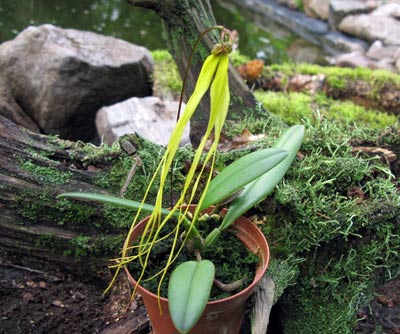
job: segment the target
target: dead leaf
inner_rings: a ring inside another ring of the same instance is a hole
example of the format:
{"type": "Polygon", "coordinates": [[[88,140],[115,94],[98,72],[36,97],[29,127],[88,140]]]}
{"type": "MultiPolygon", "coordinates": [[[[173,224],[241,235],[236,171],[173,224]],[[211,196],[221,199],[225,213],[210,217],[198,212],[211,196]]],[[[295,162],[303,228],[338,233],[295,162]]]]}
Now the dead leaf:
{"type": "Polygon", "coordinates": [[[378,297],[377,301],[381,304],[385,305],[390,308],[394,307],[394,303],[392,299],[387,297],[387,296],[382,295],[378,297]]]}
{"type": "Polygon", "coordinates": [[[365,197],[365,195],[363,191],[358,187],[355,186],[350,188],[347,191],[347,196],[352,199],[358,198],[357,199],[356,203],[358,204],[361,204],[365,197]]]}
{"type": "MultiPolygon", "coordinates": [[[[221,152],[227,152],[232,150],[237,149],[245,148],[249,144],[260,139],[264,138],[266,136],[263,134],[253,135],[248,129],[244,129],[241,134],[229,139],[226,135],[222,134],[218,146],[218,150],[221,152]]],[[[214,140],[214,135],[212,134],[208,140],[205,146],[205,150],[209,150],[214,140]]]]}
{"type": "Polygon", "coordinates": [[[239,66],[237,69],[242,78],[245,80],[249,83],[254,83],[257,78],[261,75],[264,65],[263,61],[259,59],[255,59],[248,62],[239,66]]]}

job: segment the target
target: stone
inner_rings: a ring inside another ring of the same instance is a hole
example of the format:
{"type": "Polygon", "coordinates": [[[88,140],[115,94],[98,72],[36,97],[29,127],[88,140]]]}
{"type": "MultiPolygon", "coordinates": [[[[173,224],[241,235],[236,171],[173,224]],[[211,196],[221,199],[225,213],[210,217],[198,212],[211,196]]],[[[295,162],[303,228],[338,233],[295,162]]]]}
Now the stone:
{"type": "Polygon", "coordinates": [[[309,16],[327,21],[329,17],[329,8],[330,0],[304,0],[304,12],[309,16]]]}
{"type": "MultiPolygon", "coordinates": [[[[166,101],[156,97],[135,98],[135,97],[108,107],[104,107],[99,110],[96,116],[96,125],[98,133],[103,142],[110,145],[120,137],[125,134],[136,133],[140,136],[157,144],[166,146],[176,122],[176,117],[179,103],[174,101],[166,101]]],[[[189,143],[189,127],[184,132],[181,145],[189,143]]]]}
{"type": "Polygon", "coordinates": [[[286,52],[291,59],[297,63],[320,63],[318,64],[324,63],[324,54],[320,48],[308,42],[301,39],[296,39],[286,48],[286,52]]]}
{"type": "Polygon", "coordinates": [[[331,0],[329,8],[329,16],[328,20],[331,28],[336,29],[344,18],[350,15],[360,14],[364,13],[368,13],[370,9],[367,3],[363,1],[359,0],[331,0]]]}
{"type": "Polygon", "coordinates": [[[366,54],[368,57],[374,60],[378,60],[386,58],[390,58],[393,60],[395,59],[395,55],[399,52],[400,48],[399,46],[385,46],[381,41],[377,40],[378,41],[373,42],[366,54]]]}
{"type": "Polygon", "coordinates": [[[372,12],[371,15],[378,16],[384,16],[391,17],[399,19],[400,17],[400,3],[388,3],[379,7],[372,12]]]}
{"type": "Polygon", "coordinates": [[[364,53],[362,52],[355,51],[350,53],[344,54],[338,55],[340,56],[335,57],[335,60],[336,66],[345,67],[352,67],[350,68],[361,67],[372,68],[375,66],[373,61],[366,57],[364,53]]]}
{"type": "Polygon", "coordinates": [[[340,30],[349,34],[366,40],[372,42],[379,40],[385,45],[400,45],[400,21],[397,20],[391,17],[371,15],[350,15],[343,19],[339,26],[340,30]]]}
{"type": "Polygon", "coordinates": [[[400,49],[396,54],[394,58],[395,58],[395,65],[398,72],[400,73],[400,49]]]}
{"type": "Polygon", "coordinates": [[[12,121],[16,124],[28,129],[34,132],[40,132],[38,125],[26,114],[24,112],[18,104],[11,95],[9,91],[3,87],[0,86],[0,115],[12,121]]]}
{"type": "Polygon", "coordinates": [[[36,122],[43,133],[60,135],[60,137],[75,140],[90,140],[97,135],[94,122],[96,113],[102,106],[110,105],[133,96],[146,96],[152,93],[150,78],[153,67],[153,63],[150,52],[146,49],[112,37],[103,36],[95,33],[70,29],[63,29],[47,24],[37,27],[31,26],[24,30],[14,39],[0,45],[0,76],[7,84],[13,97],[17,97],[18,103],[22,110],[36,122]]]}
{"type": "Polygon", "coordinates": [[[297,4],[296,0],[277,0],[278,4],[286,6],[291,9],[295,9],[294,10],[298,9],[298,2],[297,4]]]}
{"type": "Polygon", "coordinates": [[[325,35],[325,42],[326,48],[328,47],[337,52],[330,52],[333,54],[344,53],[348,53],[358,51],[363,52],[367,49],[368,45],[366,42],[345,35],[337,31],[333,31],[325,35]]]}
{"type": "Polygon", "coordinates": [[[395,64],[395,62],[393,58],[382,58],[375,62],[373,67],[371,68],[377,69],[381,69],[396,73],[397,71],[395,64]]]}

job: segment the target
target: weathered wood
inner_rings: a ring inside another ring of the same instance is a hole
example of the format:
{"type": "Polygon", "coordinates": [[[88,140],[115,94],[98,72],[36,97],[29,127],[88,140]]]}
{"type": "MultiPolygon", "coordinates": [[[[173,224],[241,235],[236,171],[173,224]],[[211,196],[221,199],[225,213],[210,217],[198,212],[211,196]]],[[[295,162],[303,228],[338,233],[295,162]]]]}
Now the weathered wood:
{"type": "Polygon", "coordinates": [[[270,315],[273,304],[275,285],[273,281],[270,277],[265,276],[260,282],[255,292],[254,299],[255,301],[253,309],[252,320],[252,334],[266,334],[267,332],[269,320],[270,315]]]}
{"type": "MultiPolygon", "coordinates": [[[[163,19],[164,27],[164,32],[167,38],[168,48],[177,64],[182,77],[187,67],[191,52],[196,41],[200,34],[210,27],[216,25],[209,0],[194,1],[188,0],[149,0],[145,1],[135,0],[127,0],[130,4],[153,10],[163,19]]],[[[255,116],[259,113],[265,114],[266,112],[257,104],[255,99],[234,68],[230,67],[229,74],[230,78],[231,100],[232,102],[228,117],[232,119],[239,119],[247,113],[250,109],[255,116]]],[[[218,35],[217,31],[213,31],[204,38],[202,43],[195,52],[191,66],[187,78],[185,93],[186,97],[190,96],[194,88],[198,74],[204,59],[209,54],[212,47],[218,40],[218,35]]],[[[208,117],[209,104],[209,100],[206,96],[202,101],[200,106],[191,121],[191,141],[195,146],[203,135],[208,117]]]]}
{"type": "MultiPolygon", "coordinates": [[[[76,238],[83,235],[96,237],[97,231],[90,227],[83,225],[79,226],[67,222],[68,219],[59,215],[63,210],[56,198],[58,194],[67,191],[77,190],[106,192],[102,188],[96,185],[95,179],[100,171],[90,171],[82,166],[85,152],[73,149],[73,143],[34,133],[19,127],[7,119],[0,117],[0,206],[1,210],[0,221],[0,256],[16,262],[15,263],[43,269],[52,268],[63,268],[72,272],[92,276],[101,276],[107,272],[107,258],[92,258],[89,264],[85,257],[63,256],[62,243],[68,245],[76,238]],[[57,218],[50,218],[53,211],[60,212],[53,217],[61,218],[57,224],[57,218]],[[42,218],[35,220],[29,215],[35,213],[42,218]],[[68,177],[68,182],[63,182],[63,177],[68,177]],[[55,248],[62,248],[55,252],[55,248]]],[[[116,229],[107,233],[121,234],[121,230],[116,229]]],[[[71,243],[69,252],[73,251],[74,247],[71,243]]]]}

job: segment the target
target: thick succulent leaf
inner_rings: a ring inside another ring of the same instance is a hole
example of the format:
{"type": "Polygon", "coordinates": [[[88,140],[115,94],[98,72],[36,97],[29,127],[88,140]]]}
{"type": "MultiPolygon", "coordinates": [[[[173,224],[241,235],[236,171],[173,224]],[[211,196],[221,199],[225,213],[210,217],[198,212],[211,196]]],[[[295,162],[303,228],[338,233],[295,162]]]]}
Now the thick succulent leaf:
{"type": "Polygon", "coordinates": [[[214,204],[220,203],[247,184],[264,174],[287,157],[288,153],[284,150],[275,148],[269,148],[250,153],[237,160],[225,168],[213,179],[208,188],[207,193],[202,204],[202,210],[214,204]]]}
{"type": "Polygon", "coordinates": [[[276,166],[266,173],[245,186],[243,190],[237,198],[231,203],[228,211],[224,218],[220,228],[224,229],[231,225],[236,219],[260,201],[270,194],[281,180],[291,165],[301,145],[304,135],[304,126],[296,125],[285,131],[274,145],[275,148],[279,148],[287,150],[288,154],[286,158],[276,166]]]}
{"type": "Polygon", "coordinates": [[[168,300],[169,310],[173,323],[180,333],[188,333],[195,325],[198,321],[204,310],[208,301],[215,273],[215,268],[212,262],[208,260],[190,261],[182,263],[172,272],[169,283],[168,290],[168,300]]]}
{"type": "MultiPolygon", "coordinates": [[[[141,209],[142,210],[150,213],[154,210],[154,206],[147,204],[143,204],[140,202],[135,201],[117,197],[115,196],[98,194],[94,193],[76,192],[72,192],[68,193],[64,193],[56,197],[58,198],[62,198],[66,197],[78,199],[88,200],[102,203],[106,204],[110,204],[135,210],[141,209]]],[[[170,210],[163,209],[162,212],[164,214],[168,214],[170,210]]]]}

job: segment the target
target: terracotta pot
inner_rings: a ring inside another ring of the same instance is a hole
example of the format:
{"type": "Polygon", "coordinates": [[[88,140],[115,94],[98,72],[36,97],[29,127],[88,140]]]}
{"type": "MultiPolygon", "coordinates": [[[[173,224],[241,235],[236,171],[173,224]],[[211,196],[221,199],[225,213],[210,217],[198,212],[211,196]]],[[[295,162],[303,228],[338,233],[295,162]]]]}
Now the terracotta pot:
{"type": "MultiPolygon", "coordinates": [[[[194,334],[238,334],[244,317],[246,302],[263,276],[268,266],[269,258],[269,248],[265,237],[258,227],[245,217],[241,217],[234,222],[231,228],[237,231],[237,236],[249,250],[255,253],[259,256],[259,265],[254,279],[252,283],[244,289],[232,296],[215,301],[208,302],[205,310],[198,323],[190,332],[194,334]]],[[[157,295],[138,285],[137,290],[142,296],[152,327],[152,334],[177,334],[178,332],[174,326],[170,317],[168,309],[168,300],[165,298],[160,298],[161,302],[162,313],[160,314],[157,295]]],[[[133,243],[143,232],[148,219],[147,217],[135,227],[129,243],[133,243]]],[[[136,282],[129,272],[128,268],[125,268],[130,283],[135,286],[136,282]]],[[[189,210],[193,211],[194,206],[189,210]]]]}

